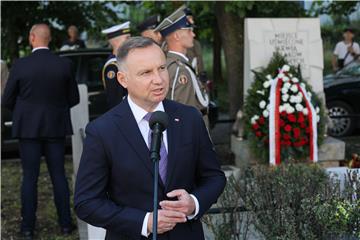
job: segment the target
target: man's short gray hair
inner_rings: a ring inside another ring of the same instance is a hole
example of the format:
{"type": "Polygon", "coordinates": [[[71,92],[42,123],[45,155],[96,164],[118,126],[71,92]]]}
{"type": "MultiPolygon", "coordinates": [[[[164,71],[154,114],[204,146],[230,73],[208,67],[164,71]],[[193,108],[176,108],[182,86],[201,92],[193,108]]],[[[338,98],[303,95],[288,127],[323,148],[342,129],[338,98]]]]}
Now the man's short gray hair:
{"type": "Polygon", "coordinates": [[[130,52],[131,51],[135,49],[148,47],[152,45],[158,45],[156,42],[149,38],[145,37],[131,37],[125,41],[122,46],[118,49],[116,59],[117,57],[117,62],[119,70],[123,70],[124,68],[124,62],[130,52]]]}

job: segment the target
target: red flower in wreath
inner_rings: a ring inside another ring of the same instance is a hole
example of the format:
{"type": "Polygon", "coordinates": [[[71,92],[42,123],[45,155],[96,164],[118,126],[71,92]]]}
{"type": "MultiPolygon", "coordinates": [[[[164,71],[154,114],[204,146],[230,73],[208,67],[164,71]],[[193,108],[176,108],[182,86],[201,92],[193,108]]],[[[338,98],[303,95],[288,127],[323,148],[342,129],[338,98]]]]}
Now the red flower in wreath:
{"type": "Polygon", "coordinates": [[[301,124],[300,122],[300,128],[304,129],[305,127],[306,129],[306,124],[302,122],[301,124]]]}
{"type": "Polygon", "coordinates": [[[255,130],[259,129],[259,125],[256,123],[252,125],[252,128],[255,130]]]}
{"type": "Polygon", "coordinates": [[[285,121],[281,119],[279,121],[280,127],[284,127],[285,125],[285,121]]]}
{"type": "Polygon", "coordinates": [[[302,112],[301,111],[298,115],[298,119],[296,120],[300,123],[303,123],[305,120],[304,116],[302,112]]]}
{"type": "Polygon", "coordinates": [[[286,118],[287,113],[284,111],[280,113],[281,117],[286,118]]]}
{"type": "Polygon", "coordinates": [[[290,132],[292,129],[291,125],[287,124],[286,126],[285,124],[284,130],[288,132],[290,132]]]}
{"type": "Polygon", "coordinates": [[[283,134],[283,139],[286,140],[290,140],[290,138],[291,138],[289,134],[283,134]]]}
{"type": "Polygon", "coordinates": [[[255,133],[257,137],[261,137],[262,136],[262,132],[260,131],[256,131],[256,133],[255,133]]]}
{"type": "Polygon", "coordinates": [[[296,118],[294,114],[289,114],[287,117],[289,121],[290,122],[295,123],[296,122],[296,118]]]}
{"type": "Polygon", "coordinates": [[[300,129],[298,128],[293,128],[293,135],[295,139],[296,137],[296,139],[300,137],[300,129]]]}
{"type": "Polygon", "coordinates": [[[259,124],[262,125],[265,123],[265,118],[262,116],[261,115],[258,121],[259,124]]]}

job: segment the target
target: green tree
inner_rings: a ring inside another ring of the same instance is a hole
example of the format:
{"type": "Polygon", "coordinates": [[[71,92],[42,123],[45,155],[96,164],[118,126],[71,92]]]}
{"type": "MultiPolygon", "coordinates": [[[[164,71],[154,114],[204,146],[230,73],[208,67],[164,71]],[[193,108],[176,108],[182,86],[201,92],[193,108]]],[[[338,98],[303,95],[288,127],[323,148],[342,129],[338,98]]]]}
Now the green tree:
{"type": "Polygon", "coordinates": [[[33,1],[29,2],[21,1],[1,1],[1,8],[2,19],[1,24],[1,58],[10,62],[19,57],[19,53],[22,51],[28,52],[30,49],[28,45],[28,34],[32,25],[38,23],[48,23],[52,29],[52,41],[50,46],[53,50],[60,46],[62,42],[66,37],[66,27],[72,24],[76,25],[80,31],[84,30],[88,31],[89,36],[94,37],[98,37],[102,28],[110,25],[118,21],[119,17],[111,8],[111,4],[104,2],[86,1],[82,2],[68,1],[33,1]]]}

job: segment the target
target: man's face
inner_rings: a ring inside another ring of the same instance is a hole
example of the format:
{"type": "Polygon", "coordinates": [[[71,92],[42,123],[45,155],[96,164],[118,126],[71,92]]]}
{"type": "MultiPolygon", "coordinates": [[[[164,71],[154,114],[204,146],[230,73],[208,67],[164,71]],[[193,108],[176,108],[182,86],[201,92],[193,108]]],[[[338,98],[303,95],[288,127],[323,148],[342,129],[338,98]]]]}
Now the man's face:
{"type": "Polygon", "coordinates": [[[147,30],[146,30],[141,33],[141,36],[146,37],[153,39],[156,43],[160,44],[162,41],[162,37],[160,33],[155,31],[151,29],[147,30]]]}
{"type": "Polygon", "coordinates": [[[166,59],[164,54],[160,47],[154,44],[145,48],[140,48],[130,51],[124,63],[124,68],[117,73],[118,80],[123,87],[127,88],[128,93],[135,102],[141,107],[145,109],[153,109],[157,104],[165,99],[169,88],[169,76],[166,65],[166,59]]]}
{"type": "Polygon", "coordinates": [[[347,31],[343,33],[343,36],[346,41],[352,41],[352,40],[354,36],[354,34],[352,32],[348,31],[347,31]]]}
{"type": "Polygon", "coordinates": [[[110,39],[110,43],[114,49],[116,49],[120,48],[127,39],[131,37],[131,34],[124,34],[119,36],[118,36],[114,38],[110,39]]]}
{"type": "Polygon", "coordinates": [[[77,38],[78,32],[77,28],[75,27],[69,27],[68,32],[69,37],[72,38],[77,38]]]}
{"type": "Polygon", "coordinates": [[[193,43],[195,35],[192,28],[187,28],[185,29],[181,29],[177,30],[178,32],[179,40],[184,48],[188,48],[186,49],[193,47],[194,43],[193,43]]]}

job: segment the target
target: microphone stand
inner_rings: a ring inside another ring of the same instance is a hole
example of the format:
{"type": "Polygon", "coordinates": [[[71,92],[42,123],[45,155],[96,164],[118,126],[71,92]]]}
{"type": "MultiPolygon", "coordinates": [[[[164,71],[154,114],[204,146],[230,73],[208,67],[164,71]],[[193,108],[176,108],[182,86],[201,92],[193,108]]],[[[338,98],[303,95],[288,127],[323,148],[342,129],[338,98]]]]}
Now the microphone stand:
{"type": "Polygon", "coordinates": [[[160,151],[161,142],[162,137],[162,133],[158,128],[154,128],[152,134],[152,139],[153,141],[155,139],[154,135],[161,135],[158,138],[160,141],[156,142],[156,145],[154,150],[151,149],[150,154],[150,159],[153,161],[154,165],[154,185],[153,206],[153,224],[152,233],[153,235],[152,240],[157,240],[157,236],[158,216],[158,185],[159,171],[160,151]]]}

